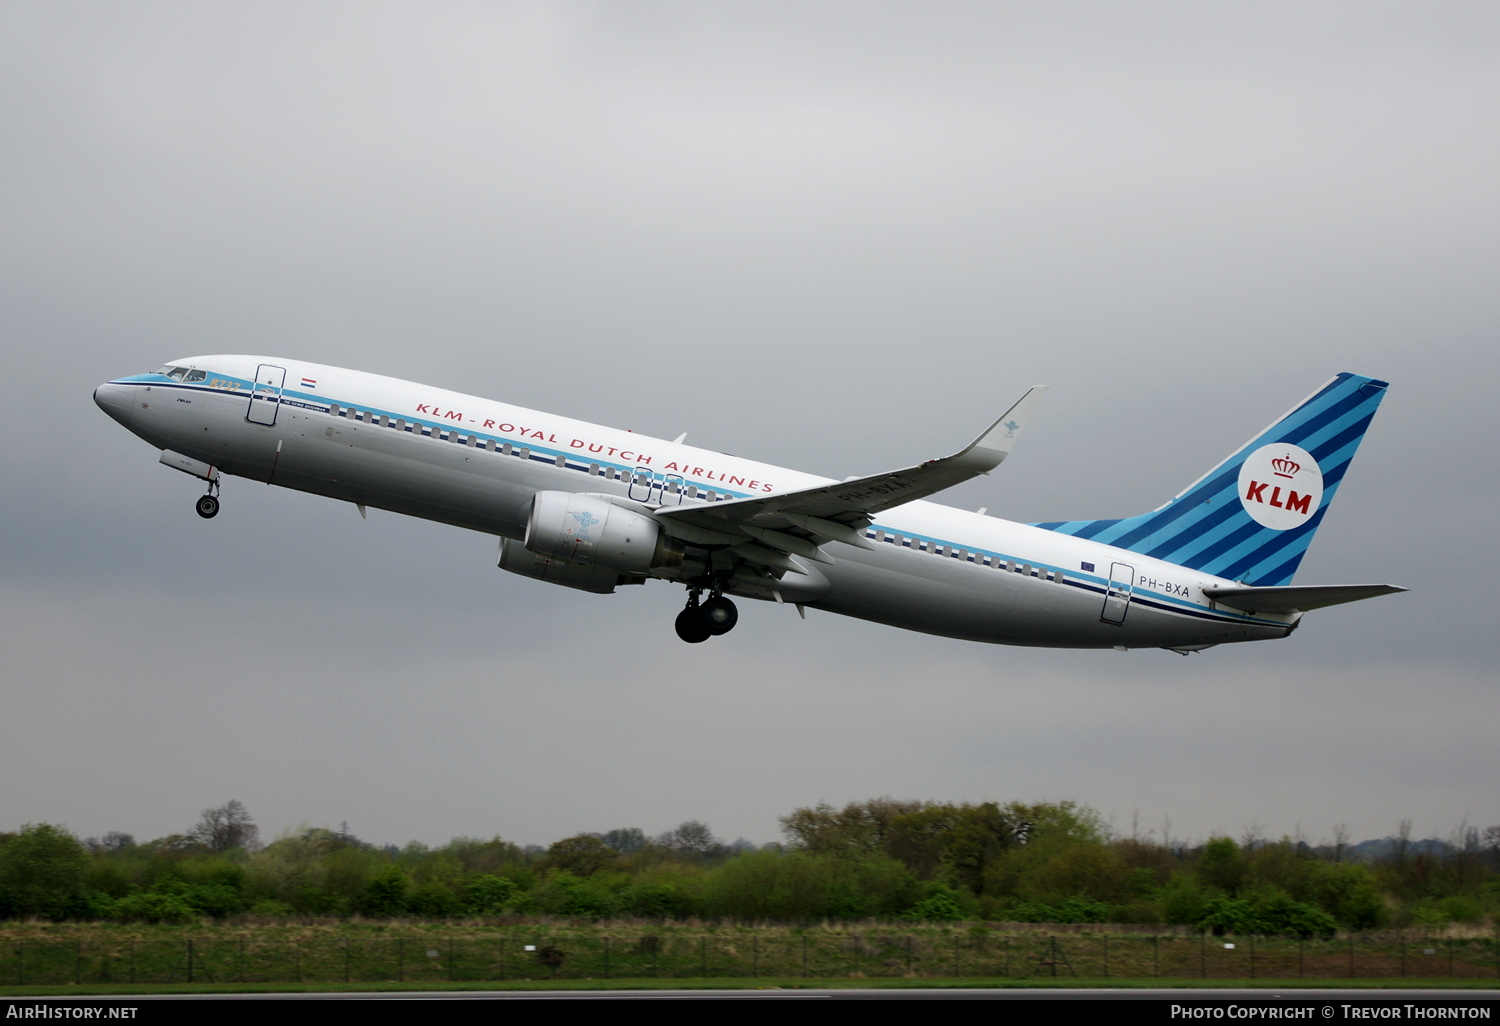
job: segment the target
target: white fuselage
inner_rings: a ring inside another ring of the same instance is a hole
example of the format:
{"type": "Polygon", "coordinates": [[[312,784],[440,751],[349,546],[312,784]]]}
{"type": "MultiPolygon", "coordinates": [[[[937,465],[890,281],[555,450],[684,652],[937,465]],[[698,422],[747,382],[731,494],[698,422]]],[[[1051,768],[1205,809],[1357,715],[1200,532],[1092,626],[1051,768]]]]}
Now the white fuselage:
{"type": "MultiPolygon", "coordinates": [[[[540,491],[589,492],[659,506],[769,495],[827,484],[828,479],[706,450],[374,374],[269,357],[205,355],[176,362],[202,372],[175,379],[157,374],[116,379],[95,392],[99,405],[143,440],[230,474],[512,539],[523,538],[533,496],[540,491]],[[251,400],[258,366],[285,369],[279,402],[251,400]],[[357,410],[359,420],[332,412],[357,410]]],[[[991,643],[1090,648],[1195,648],[1219,643],[1284,637],[1294,628],[1300,614],[1252,615],[1214,604],[1202,589],[1233,583],[1120,548],[925,501],[914,501],[881,513],[865,533],[874,549],[834,543],[823,546],[833,563],[807,563],[808,575],[785,574],[775,590],[789,602],[931,634],[991,643]]],[[[737,594],[769,599],[767,587],[733,587],[737,594]]]]}

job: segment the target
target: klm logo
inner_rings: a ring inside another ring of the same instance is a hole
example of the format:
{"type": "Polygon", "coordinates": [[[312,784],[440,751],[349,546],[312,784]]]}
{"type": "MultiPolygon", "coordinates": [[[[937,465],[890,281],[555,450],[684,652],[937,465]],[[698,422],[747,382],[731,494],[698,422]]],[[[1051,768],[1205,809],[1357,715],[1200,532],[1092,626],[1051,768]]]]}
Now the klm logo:
{"type": "Polygon", "coordinates": [[[1309,513],[1311,494],[1299,495],[1298,491],[1289,489],[1285,501],[1281,501],[1281,487],[1271,485],[1267,482],[1250,481],[1245,497],[1246,502],[1254,501],[1267,504],[1274,507],[1305,514],[1309,513]],[[1267,499],[1263,493],[1267,487],[1274,487],[1271,496],[1267,499]]]}
{"type": "Polygon", "coordinates": [[[1304,525],[1319,508],[1323,498],[1323,481],[1320,468],[1311,454],[1297,446],[1286,443],[1275,443],[1258,448],[1245,459],[1238,476],[1238,490],[1242,509],[1257,523],[1272,530],[1283,531],[1304,525]]]}

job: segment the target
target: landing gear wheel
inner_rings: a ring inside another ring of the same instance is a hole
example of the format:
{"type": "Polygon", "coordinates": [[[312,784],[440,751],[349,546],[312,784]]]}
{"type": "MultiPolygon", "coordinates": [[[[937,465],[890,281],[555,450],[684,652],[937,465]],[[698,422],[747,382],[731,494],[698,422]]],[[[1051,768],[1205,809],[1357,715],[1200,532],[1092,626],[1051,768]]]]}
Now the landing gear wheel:
{"type": "Polygon", "coordinates": [[[683,641],[694,644],[701,643],[707,640],[713,633],[707,620],[703,617],[701,606],[691,605],[679,613],[675,622],[676,633],[683,641]]]}
{"type": "Polygon", "coordinates": [[[710,633],[715,636],[726,634],[734,628],[737,623],[738,615],[736,606],[732,601],[721,596],[711,598],[700,607],[699,614],[706,624],[710,633]]]}
{"type": "Polygon", "coordinates": [[[216,516],[219,511],[219,500],[212,495],[206,494],[198,499],[195,506],[197,514],[204,519],[210,519],[216,516]]]}

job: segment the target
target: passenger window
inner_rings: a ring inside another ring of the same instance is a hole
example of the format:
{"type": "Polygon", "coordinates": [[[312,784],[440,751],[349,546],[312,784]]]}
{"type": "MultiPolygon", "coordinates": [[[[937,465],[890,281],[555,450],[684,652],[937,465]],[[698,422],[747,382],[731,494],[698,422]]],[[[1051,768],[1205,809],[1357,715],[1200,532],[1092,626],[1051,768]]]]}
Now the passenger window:
{"type": "Polygon", "coordinates": [[[487,439],[484,448],[492,454],[496,449],[496,444],[494,439],[487,439]]]}
{"type": "Polygon", "coordinates": [[[398,418],[394,424],[397,430],[405,431],[406,427],[406,423],[403,418],[398,418]]]}
{"type": "Polygon", "coordinates": [[[706,497],[708,502],[713,502],[717,501],[717,496],[715,490],[710,489],[707,493],[706,497]]]}
{"type": "Polygon", "coordinates": [[[478,443],[477,437],[473,435],[469,435],[466,444],[470,447],[476,447],[478,443]]]}
{"type": "Polygon", "coordinates": [[[328,411],[329,414],[335,416],[341,416],[341,409],[338,404],[330,404],[328,411]]]}
{"type": "Polygon", "coordinates": [[[588,472],[590,476],[599,476],[600,468],[597,463],[591,463],[588,472]]]}
{"type": "Polygon", "coordinates": [[[390,426],[390,420],[388,415],[381,415],[379,418],[379,426],[386,427],[390,426]]]}
{"type": "Polygon", "coordinates": [[[202,370],[189,370],[185,380],[187,382],[201,382],[206,380],[206,372],[202,370]]]}
{"type": "Polygon", "coordinates": [[[513,454],[513,446],[507,442],[502,447],[501,451],[502,455],[509,456],[513,454]]]}
{"type": "Polygon", "coordinates": [[[531,455],[531,451],[528,447],[524,447],[519,450],[519,457],[524,460],[529,460],[531,455]]]}

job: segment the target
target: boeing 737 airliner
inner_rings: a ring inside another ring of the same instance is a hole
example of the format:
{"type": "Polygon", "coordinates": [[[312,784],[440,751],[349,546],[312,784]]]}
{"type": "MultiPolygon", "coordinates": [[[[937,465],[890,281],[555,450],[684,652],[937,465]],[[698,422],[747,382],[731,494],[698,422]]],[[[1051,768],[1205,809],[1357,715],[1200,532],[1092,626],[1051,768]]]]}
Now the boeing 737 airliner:
{"type": "Polygon", "coordinates": [[[921,632],[982,642],[1076,648],[1164,648],[1185,654],[1223,643],[1286,637],[1307,610],[1404,590],[1388,585],[1292,586],[1290,582],[1388,386],[1384,381],[1347,373],[1337,375],[1164,506],[1128,519],[1018,524],[925,501],[926,497],[999,466],[1047,390],[1033,387],[973,443],[954,455],[883,474],[836,482],[740,458],[377,375],[267,356],[194,356],[98,386],[94,400],[114,419],[160,451],[160,462],[208,482],[196,510],[205,519],[217,515],[222,476],[237,476],[378,508],[497,535],[502,570],[596,594],[655,578],[686,585],[688,603],[675,622],[679,637],[694,644],[731,631],[739,614],[729,594],[830,611],[921,632]]]}

